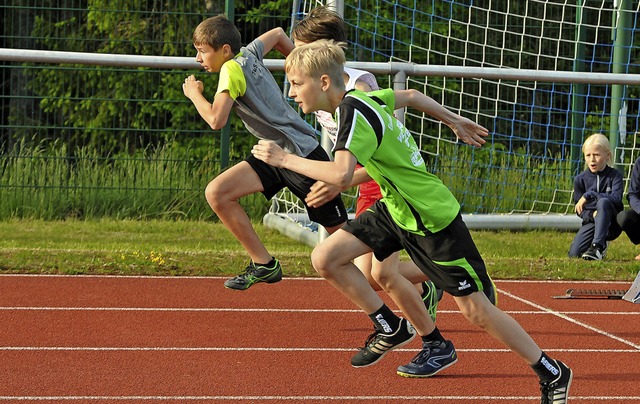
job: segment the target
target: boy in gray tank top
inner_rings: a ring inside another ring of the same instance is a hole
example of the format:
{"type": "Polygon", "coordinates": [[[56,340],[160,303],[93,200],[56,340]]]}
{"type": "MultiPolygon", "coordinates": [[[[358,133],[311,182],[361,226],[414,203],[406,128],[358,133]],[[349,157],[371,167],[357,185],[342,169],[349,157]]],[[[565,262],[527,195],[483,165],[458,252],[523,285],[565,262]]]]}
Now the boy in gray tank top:
{"type": "MultiPolygon", "coordinates": [[[[234,109],[250,133],[259,139],[273,141],[288,153],[314,160],[329,161],[329,156],[319,144],[317,133],[286,101],[278,84],[263,63],[263,56],[273,48],[280,50],[288,42],[283,38],[265,38],[261,36],[242,49],[240,34],[236,27],[222,15],[206,19],[197,26],[193,35],[193,42],[197,52],[196,59],[206,71],[219,74],[218,86],[212,104],[203,96],[204,84],[192,75],[186,78],[183,87],[183,92],[193,103],[201,117],[215,130],[221,129],[228,122],[230,111],[234,109]]],[[[226,281],[225,287],[238,290],[245,290],[259,282],[273,283],[282,280],[282,271],[279,261],[271,255],[256,233],[248,216],[238,201],[241,197],[261,191],[268,200],[285,186],[304,203],[310,219],[324,226],[329,233],[333,233],[343,225],[348,217],[337,186],[332,188],[333,196],[329,202],[319,207],[310,207],[303,201],[316,180],[286,169],[275,168],[257,159],[249,153],[245,160],[219,174],[206,187],[205,196],[210,206],[224,224],[235,236],[249,254],[251,261],[242,273],[226,281]]]]}

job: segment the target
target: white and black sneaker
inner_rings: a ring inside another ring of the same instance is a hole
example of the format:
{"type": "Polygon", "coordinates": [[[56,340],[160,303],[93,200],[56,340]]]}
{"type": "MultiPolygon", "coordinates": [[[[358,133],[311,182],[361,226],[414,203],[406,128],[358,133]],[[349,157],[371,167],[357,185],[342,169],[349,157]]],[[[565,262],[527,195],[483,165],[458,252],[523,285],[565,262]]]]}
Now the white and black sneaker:
{"type": "Polygon", "coordinates": [[[540,382],[541,398],[541,404],[564,404],[568,402],[569,389],[571,384],[573,375],[572,370],[561,361],[555,361],[560,372],[554,380],[547,382],[540,382]]]}
{"type": "Polygon", "coordinates": [[[605,257],[607,248],[601,246],[597,244],[593,244],[582,254],[582,258],[586,260],[601,260],[605,257]]]}
{"type": "Polygon", "coordinates": [[[415,338],[416,333],[414,329],[406,319],[401,318],[399,326],[397,330],[390,334],[386,334],[379,331],[376,331],[370,335],[365,342],[365,346],[355,355],[351,359],[352,366],[358,368],[372,365],[379,361],[387,352],[405,345],[415,338]]]}

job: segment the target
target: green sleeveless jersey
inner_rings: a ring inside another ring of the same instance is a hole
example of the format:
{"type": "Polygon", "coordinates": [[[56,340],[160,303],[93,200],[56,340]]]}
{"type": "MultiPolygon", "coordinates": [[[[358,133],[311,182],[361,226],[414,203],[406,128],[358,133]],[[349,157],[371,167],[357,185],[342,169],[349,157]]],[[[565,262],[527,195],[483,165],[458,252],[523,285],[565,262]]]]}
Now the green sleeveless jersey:
{"type": "Polygon", "coordinates": [[[418,146],[409,131],[393,115],[395,101],[393,89],[386,89],[371,92],[353,91],[348,92],[337,109],[336,114],[338,129],[334,151],[346,149],[354,155],[360,164],[366,168],[367,172],[380,186],[385,204],[393,218],[400,227],[410,232],[423,235],[429,232],[435,233],[447,227],[459,213],[460,206],[455,197],[438,177],[428,172],[418,146]]]}

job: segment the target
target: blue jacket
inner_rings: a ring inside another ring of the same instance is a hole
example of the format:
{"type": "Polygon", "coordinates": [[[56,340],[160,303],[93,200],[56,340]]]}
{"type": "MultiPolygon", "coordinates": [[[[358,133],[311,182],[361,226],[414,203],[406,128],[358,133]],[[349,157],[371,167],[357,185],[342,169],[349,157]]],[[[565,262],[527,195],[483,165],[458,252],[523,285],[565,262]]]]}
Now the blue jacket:
{"type": "Polygon", "coordinates": [[[635,162],[634,166],[632,170],[631,177],[629,183],[627,198],[628,199],[630,208],[636,212],[636,213],[640,214],[640,157],[635,162]]]}
{"type": "Polygon", "coordinates": [[[602,198],[610,200],[617,212],[622,211],[624,206],[622,200],[624,189],[623,178],[623,174],[616,169],[607,165],[601,172],[593,173],[588,169],[577,175],[574,180],[574,201],[576,204],[583,195],[587,201],[581,214],[583,224],[593,221],[593,213],[595,212],[597,201],[602,198]]]}

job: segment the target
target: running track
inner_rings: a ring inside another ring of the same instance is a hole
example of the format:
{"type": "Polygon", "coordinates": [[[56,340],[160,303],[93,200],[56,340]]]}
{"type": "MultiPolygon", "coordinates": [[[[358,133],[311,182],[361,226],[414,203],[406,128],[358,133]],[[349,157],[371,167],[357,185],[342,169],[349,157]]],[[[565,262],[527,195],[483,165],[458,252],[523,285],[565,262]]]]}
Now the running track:
{"type": "MultiPolygon", "coordinates": [[[[439,308],[438,324],[445,337],[454,341],[459,357],[458,363],[430,379],[407,379],[395,375],[396,366],[408,362],[420,347],[419,340],[386,356],[379,364],[363,369],[353,369],[348,361],[372,329],[369,319],[353,307],[325,281],[317,279],[287,279],[272,285],[259,284],[244,292],[224,289],[222,278],[0,275],[0,402],[88,402],[191,402],[399,402],[431,400],[438,403],[539,403],[537,379],[527,365],[487,335],[467,323],[446,295],[439,308]]],[[[563,294],[567,288],[627,289],[631,283],[601,283],[497,281],[500,307],[514,316],[546,351],[568,363],[574,370],[571,403],[619,403],[640,402],[640,306],[621,300],[559,300],[551,297],[563,294]]]]}

